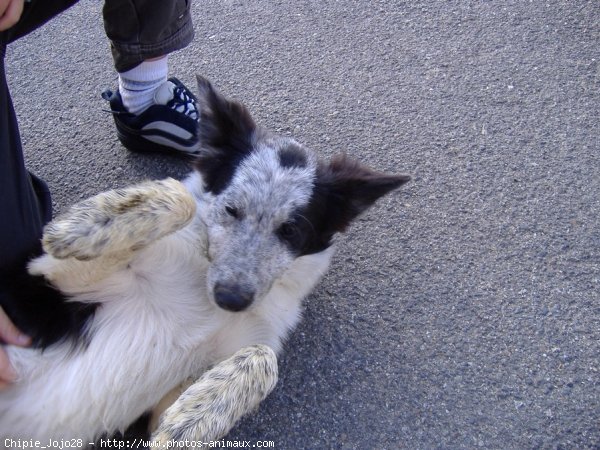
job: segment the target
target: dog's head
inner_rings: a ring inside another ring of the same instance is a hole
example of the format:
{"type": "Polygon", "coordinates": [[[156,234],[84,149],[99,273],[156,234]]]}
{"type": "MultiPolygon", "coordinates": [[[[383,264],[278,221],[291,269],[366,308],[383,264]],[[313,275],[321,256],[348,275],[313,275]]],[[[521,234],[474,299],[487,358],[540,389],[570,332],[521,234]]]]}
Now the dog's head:
{"type": "Polygon", "coordinates": [[[409,181],[410,177],[405,175],[393,175],[376,172],[344,156],[336,156],[329,162],[318,161],[316,155],[292,139],[275,135],[257,126],[244,105],[222,97],[207,80],[199,77],[200,135],[203,150],[195,163],[195,169],[200,173],[209,205],[203,216],[207,224],[211,264],[208,275],[208,287],[217,305],[229,311],[241,311],[267,294],[275,281],[279,279],[297,258],[321,252],[330,247],[334,234],[345,230],[352,220],[374,203],[381,196],[409,181]]]}

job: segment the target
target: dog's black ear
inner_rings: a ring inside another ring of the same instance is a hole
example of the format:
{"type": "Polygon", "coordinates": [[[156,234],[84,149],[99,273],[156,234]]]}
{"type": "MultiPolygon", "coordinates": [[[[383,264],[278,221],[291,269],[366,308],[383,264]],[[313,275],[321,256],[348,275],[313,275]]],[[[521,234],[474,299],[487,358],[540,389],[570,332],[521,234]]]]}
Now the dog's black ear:
{"type": "Polygon", "coordinates": [[[228,100],[217,91],[207,79],[197,75],[199,93],[198,98],[198,106],[200,111],[199,136],[201,147],[201,152],[195,163],[195,168],[200,171],[206,184],[205,189],[210,192],[217,194],[226,187],[241,160],[250,153],[256,126],[248,110],[239,102],[228,100]]]}
{"type": "Polygon", "coordinates": [[[407,175],[397,175],[378,172],[343,155],[337,155],[327,164],[323,164],[319,167],[317,175],[317,187],[327,198],[327,222],[331,227],[330,232],[343,232],[356,217],[370,207],[376,200],[393,190],[410,181],[411,177],[407,175]]]}

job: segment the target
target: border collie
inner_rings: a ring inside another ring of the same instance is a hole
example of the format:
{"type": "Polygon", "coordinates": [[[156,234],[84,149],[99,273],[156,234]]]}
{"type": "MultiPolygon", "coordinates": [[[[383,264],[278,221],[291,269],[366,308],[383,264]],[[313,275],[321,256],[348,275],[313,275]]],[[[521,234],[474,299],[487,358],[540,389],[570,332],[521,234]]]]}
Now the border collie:
{"type": "Polygon", "coordinates": [[[279,136],[258,127],[243,104],[223,98],[206,79],[198,77],[202,151],[188,177],[182,182],[171,179],[147,182],[129,188],[110,191],[81,202],[46,226],[42,240],[44,252],[4,283],[11,287],[0,303],[18,326],[34,338],[32,348],[6,347],[11,361],[19,375],[18,381],[0,393],[0,445],[17,447],[22,440],[67,440],[70,446],[85,446],[99,438],[122,430],[156,406],[167,393],[184,381],[208,373],[182,395],[164,416],[159,435],[166,439],[199,436],[220,438],[251,405],[267,394],[276,380],[276,361],[267,352],[280,352],[283,341],[301,318],[301,302],[327,270],[333,251],[332,238],[380,197],[407,182],[410,176],[379,173],[341,155],[326,162],[291,138],[279,136]]]}

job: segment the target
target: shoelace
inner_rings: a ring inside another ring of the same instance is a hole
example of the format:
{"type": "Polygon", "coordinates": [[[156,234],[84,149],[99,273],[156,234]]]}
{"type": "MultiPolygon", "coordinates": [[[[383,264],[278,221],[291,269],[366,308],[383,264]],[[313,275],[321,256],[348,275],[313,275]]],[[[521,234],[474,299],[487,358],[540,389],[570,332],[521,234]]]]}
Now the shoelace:
{"type": "Polygon", "coordinates": [[[173,103],[171,107],[178,112],[183,114],[189,117],[194,120],[198,120],[198,111],[196,105],[195,99],[189,95],[185,88],[179,86],[175,86],[173,93],[173,103]]]}
{"type": "MultiPolygon", "coordinates": [[[[107,89],[101,93],[101,97],[105,100],[110,102],[111,99],[114,94],[113,94],[112,90],[108,89],[107,89]]],[[[104,112],[109,113],[115,115],[129,115],[129,113],[125,111],[118,111],[110,109],[102,108],[101,110],[104,112]]]]}

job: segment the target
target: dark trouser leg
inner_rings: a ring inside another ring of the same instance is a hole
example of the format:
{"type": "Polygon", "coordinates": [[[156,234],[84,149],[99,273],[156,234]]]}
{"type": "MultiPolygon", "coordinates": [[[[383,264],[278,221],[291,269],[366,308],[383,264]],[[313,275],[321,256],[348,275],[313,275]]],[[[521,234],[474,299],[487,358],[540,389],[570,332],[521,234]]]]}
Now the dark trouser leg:
{"type": "Polygon", "coordinates": [[[192,41],[194,34],[190,11],[189,0],[174,0],[170,1],[162,0],[105,0],[103,13],[106,33],[111,42],[111,48],[116,70],[122,72],[132,69],[145,60],[165,55],[185,47],[192,41]]]}
{"type": "Polygon", "coordinates": [[[2,211],[0,215],[0,268],[3,272],[7,269],[23,263],[39,248],[39,242],[44,224],[51,219],[51,204],[50,195],[45,183],[36,177],[29,174],[25,167],[18,125],[6,81],[5,70],[5,53],[7,44],[35,29],[74,3],[75,1],[59,1],[37,0],[26,4],[20,21],[12,28],[0,33],[0,207],[2,211]]]}
{"type": "MultiPolygon", "coordinates": [[[[4,57],[0,63],[0,206],[2,210],[0,217],[0,246],[1,258],[0,263],[3,267],[9,267],[24,260],[35,248],[41,235],[43,225],[49,218],[50,197],[41,181],[36,180],[36,185],[25,168],[18,126],[6,83],[4,69],[4,57]]],[[[4,54],[4,43],[0,50],[4,54]]]]}

